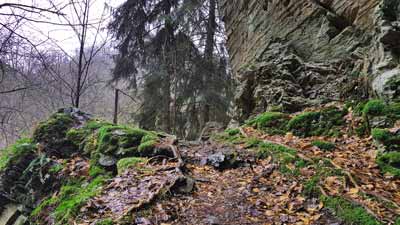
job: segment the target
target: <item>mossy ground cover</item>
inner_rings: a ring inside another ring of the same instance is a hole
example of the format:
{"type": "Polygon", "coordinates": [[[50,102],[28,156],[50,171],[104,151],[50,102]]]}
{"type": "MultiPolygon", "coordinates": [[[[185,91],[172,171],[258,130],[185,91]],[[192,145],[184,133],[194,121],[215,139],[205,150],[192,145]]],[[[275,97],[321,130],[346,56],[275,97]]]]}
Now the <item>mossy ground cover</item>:
{"type": "Polygon", "coordinates": [[[362,111],[363,113],[363,115],[370,116],[379,116],[383,115],[388,111],[387,106],[385,102],[381,100],[375,99],[368,101],[365,105],[362,111]]]}
{"type": "Polygon", "coordinates": [[[134,157],[130,157],[128,158],[124,158],[119,160],[117,164],[117,166],[118,174],[122,174],[127,169],[136,167],[141,164],[143,164],[147,162],[147,159],[143,158],[134,157]]]}
{"type": "Polygon", "coordinates": [[[368,225],[380,225],[381,223],[377,220],[362,207],[347,200],[340,197],[325,196],[320,192],[319,187],[321,181],[330,176],[336,176],[341,177],[345,174],[340,170],[333,167],[332,166],[329,161],[318,160],[314,163],[311,163],[300,158],[295,154],[297,154],[296,150],[288,148],[284,146],[265,142],[260,144],[258,152],[259,157],[264,158],[272,155],[276,159],[277,159],[280,165],[280,173],[287,175],[301,176],[300,175],[299,169],[309,166],[314,168],[316,172],[313,176],[306,178],[303,182],[304,187],[303,192],[305,196],[320,198],[325,207],[335,212],[335,214],[347,224],[368,225]],[[291,164],[295,165],[294,169],[287,166],[287,165],[291,164]]]}
{"type": "Polygon", "coordinates": [[[113,220],[108,218],[109,219],[104,219],[97,222],[96,223],[95,225],[113,225],[114,224],[113,220]]]}
{"type": "Polygon", "coordinates": [[[277,134],[284,134],[287,132],[287,128],[286,128],[289,121],[289,116],[286,114],[278,112],[266,112],[260,115],[259,115],[254,118],[247,121],[246,120],[246,125],[255,127],[256,128],[260,130],[262,130],[272,135],[277,134]]]}
{"type": "Polygon", "coordinates": [[[320,140],[315,140],[310,143],[314,146],[315,146],[322,150],[327,151],[331,151],[335,149],[336,147],[336,145],[334,143],[320,140]]]}
{"type": "Polygon", "coordinates": [[[322,196],[321,199],[325,206],[326,207],[333,210],[338,217],[344,220],[347,224],[362,225],[381,225],[382,223],[376,220],[372,215],[368,214],[364,208],[360,206],[353,204],[345,199],[340,197],[336,197],[322,196]]]}
{"type": "Polygon", "coordinates": [[[396,177],[400,177],[400,152],[390,152],[386,153],[383,153],[377,156],[377,163],[381,170],[383,174],[387,173],[396,177]]]}
{"type": "Polygon", "coordinates": [[[344,117],[347,113],[346,110],[339,109],[335,107],[330,107],[318,111],[308,112],[304,112],[294,117],[289,121],[287,126],[289,131],[290,131],[297,136],[303,137],[316,136],[340,136],[340,132],[341,126],[345,125],[344,117]]]}
{"type": "Polygon", "coordinates": [[[364,134],[370,134],[371,129],[376,128],[389,128],[393,126],[396,122],[396,121],[400,120],[400,103],[387,103],[382,100],[378,99],[372,99],[367,102],[362,109],[362,116],[364,124],[361,125],[366,128],[364,134]],[[373,121],[379,121],[379,123],[373,121]]]}
{"type": "Polygon", "coordinates": [[[33,134],[33,137],[34,141],[39,142],[44,140],[45,141],[58,138],[61,139],[65,138],[65,136],[68,130],[73,126],[74,122],[74,121],[73,117],[66,114],[61,113],[57,113],[52,115],[49,119],[40,123],[39,124],[35,130],[33,134]]]}
{"type": "Polygon", "coordinates": [[[228,129],[221,133],[212,134],[212,139],[218,141],[227,143],[231,145],[242,143],[246,142],[245,141],[245,138],[240,134],[240,130],[238,129],[228,129]]]}
{"type": "Polygon", "coordinates": [[[31,216],[36,220],[45,209],[51,212],[51,215],[54,219],[56,225],[60,225],[69,224],[69,220],[77,216],[81,207],[91,198],[95,196],[100,193],[101,189],[105,182],[109,177],[103,176],[99,176],[88,182],[89,181],[84,180],[69,180],[66,184],[62,186],[58,194],[51,197],[45,200],[32,211],[31,216]],[[52,208],[55,210],[50,210],[52,208]]]}
{"type": "Polygon", "coordinates": [[[382,129],[376,128],[372,130],[372,135],[373,139],[379,143],[380,143],[385,146],[385,150],[388,151],[400,151],[400,133],[392,132],[391,131],[387,129],[382,129]]]}
{"type": "Polygon", "coordinates": [[[342,219],[345,224],[364,225],[381,225],[382,223],[374,218],[375,217],[368,213],[363,207],[352,202],[339,196],[331,196],[323,195],[320,190],[320,186],[322,181],[323,181],[328,177],[337,176],[339,177],[344,176],[343,172],[340,170],[332,167],[329,162],[321,162],[321,160],[318,164],[314,165],[316,170],[316,174],[304,182],[304,188],[303,192],[305,196],[312,197],[318,197],[323,203],[325,208],[330,209],[338,218],[342,219]]]}
{"type": "Polygon", "coordinates": [[[230,129],[226,129],[225,132],[227,134],[230,136],[234,136],[240,134],[240,130],[236,128],[228,128],[230,129]]]}
{"type": "Polygon", "coordinates": [[[18,140],[15,144],[11,145],[6,148],[1,150],[0,153],[0,171],[4,170],[5,169],[10,165],[14,163],[20,158],[27,154],[30,154],[35,153],[36,149],[36,145],[32,143],[32,140],[28,138],[23,138],[18,140]]]}
{"type": "Polygon", "coordinates": [[[260,142],[257,149],[257,157],[261,159],[271,156],[275,161],[279,163],[280,172],[287,175],[299,175],[300,169],[306,167],[309,163],[305,161],[297,156],[297,151],[293,149],[286,147],[285,146],[267,142],[260,142]]]}

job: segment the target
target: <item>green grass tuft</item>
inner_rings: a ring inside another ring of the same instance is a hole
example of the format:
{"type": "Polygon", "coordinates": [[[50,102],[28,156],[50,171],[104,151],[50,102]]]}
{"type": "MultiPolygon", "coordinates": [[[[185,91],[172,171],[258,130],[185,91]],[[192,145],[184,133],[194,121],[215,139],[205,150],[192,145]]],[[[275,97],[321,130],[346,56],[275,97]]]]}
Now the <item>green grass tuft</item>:
{"type": "Polygon", "coordinates": [[[49,170],[50,173],[56,174],[63,170],[64,166],[61,164],[57,163],[53,165],[52,165],[49,170]]]}

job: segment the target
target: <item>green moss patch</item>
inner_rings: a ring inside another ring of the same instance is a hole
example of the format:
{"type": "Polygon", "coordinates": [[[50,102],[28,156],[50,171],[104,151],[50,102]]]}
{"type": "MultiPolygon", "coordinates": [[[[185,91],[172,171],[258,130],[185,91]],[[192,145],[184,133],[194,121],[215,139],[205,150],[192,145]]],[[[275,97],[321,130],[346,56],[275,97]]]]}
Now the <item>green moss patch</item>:
{"type": "Polygon", "coordinates": [[[246,141],[244,137],[241,135],[239,129],[237,129],[238,132],[233,131],[235,132],[226,131],[221,133],[213,134],[212,134],[211,138],[216,141],[221,142],[228,143],[226,144],[231,144],[235,145],[236,144],[243,143],[246,141]]]}
{"type": "Polygon", "coordinates": [[[322,196],[321,199],[324,204],[326,208],[333,210],[337,216],[343,220],[346,224],[363,225],[381,225],[381,223],[375,219],[372,215],[368,214],[364,208],[360,206],[352,204],[352,203],[340,197],[332,197],[322,196]]]}
{"type": "Polygon", "coordinates": [[[33,139],[37,142],[45,141],[49,141],[53,139],[61,139],[65,138],[67,132],[74,124],[74,119],[70,116],[66,114],[59,113],[55,113],[57,114],[54,114],[46,121],[39,123],[33,134],[33,139]]]}
{"type": "Polygon", "coordinates": [[[105,154],[113,154],[122,155],[130,153],[131,151],[135,151],[140,144],[143,137],[149,134],[149,132],[138,128],[132,128],[125,126],[120,126],[112,125],[110,126],[104,126],[99,129],[98,144],[98,152],[105,154]]]}
{"type": "Polygon", "coordinates": [[[312,142],[312,145],[317,147],[322,150],[330,151],[335,149],[336,147],[336,145],[334,143],[325,141],[317,140],[316,140],[312,142]]]}
{"type": "Polygon", "coordinates": [[[400,152],[387,152],[389,153],[384,153],[379,155],[376,160],[377,163],[383,174],[384,173],[388,173],[396,177],[400,177],[400,152]]]}
{"type": "Polygon", "coordinates": [[[132,157],[128,157],[130,158],[124,158],[119,160],[117,164],[118,173],[120,174],[122,173],[127,169],[136,167],[140,164],[147,162],[148,161],[144,158],[132,157]]]}
{"type": "Polygon", "coordinates": [[[259,144],[263,142],[257,138],[253,137],[249,137],[251,138],[246,138],[245,141],[245,146],[243,147],[247,148],[251,148],[258,147],[259,144]]]}
{"type": "Polygon", "coordinates": [[[300,169],[305,167],[309,164],[297,156],[297,151],[293,149],[280,145],[272,143],[267,142],[259,143],[259,147],[257,153],[258,158],[266,158],[270,156],[279,163],[280,167],[279,168],[281,173],[288,175],[294,175],[296,176],[300,174],[300,169]]]}
{"type": "Polygon", "coordinates": [[[86,137],[90,134],[87,130],[83,129],[81,129],[71,128],[66,134],[67,139],[73,143],[73,144],[77,146],[81,146],[85,140],[86,137]]]}
{"type": "Polygon", "coordinates": [[[53,114],[47,121],[40,122],[33,134],[33,141],[41,143],[44,147],[44,149],[49,155],[53,155],[61,157],[69,157],[70,155],[78,150],[76,145],[72,142],[66,138],[67,132],[75,125],[75,121],[72,116],[66,114],[60,113],[53,114]]]}
{"type": "Polygon", "coordinates": [[[108,218],[109,219],[104,219],[97,222],[96,221],[96,225],[113,225],[114,223],[112,219],[108,218]]]}
{"type": "Polygon", "coordinates": [[[53,208],[51,216],[54,218],[57,225],[67,224],[70,219],[77,216],[81,207],[91,198],[95,196],[100,193],[102,187],[105,183],[107,177],[103,176],[99,176],[89,182],[80,180],[70,181],[65,185],[61,187],[60,191],[57,195],[45,200],[38,206],[32,211],[31,216],[35,218],[39,216],[45,210],[49,209],[49,207],[53,208]]]}
{"type": "Polygon", "coordinates": [[[286,127],[289,121],[289,116],[286,114],[278,112],[266,112],[254,118],[247,121],[246,122],[247,125],[252,126],[260,130],[262,130],[268,133],[273,135],[276,134],[285,134],[286,132],[286,127]]]}
{"type": "Polygon", "coordinates": [[[345,122],[343,117],[347,114],[345,110],[341,110],[335,107],[330,107],[317,112],[305,112],[296,116],[290,120],[287,126],[289,131],[293,132],[297,136],[305,137],[314,136],[318,136],[322,135],[327,136],[340,136],[340,126],[344,126],[345,122]]]}
{"type": "Polygon", "coordinates": [[[225,132],[227,134],[230,136],[234,136],[240,134],[240,130],[236,128],[235,129],[229,128],[231,129],[226,129],[225,132]]]}
{"type": "Polygon", "coordinates": [[[374,128],[388,128],[393,127],[396,121],[400,119],[400,103],[386,103],[382,100],[376,99],[372,99],[367,102],[362,110],[363,114],[363,118],[369,129],[374,128]]]}
{"type": "Polygon", "coordinates": [[[372,130],[372,135],[373,139],[379,143],[383,144],[385,146],[385,150],[390,151],[400,151],[400,135],[395,133],[390,132],[388,129],[382,129],[376,128],[372,130]]]}
{"type": "Polygon", "coordinates": [[[114,157],[116,159],[138,156],[148,157],[156,154],[155,149],[156,146],[159,142],[159,138],[156,133],[147,131],[137,128],[132,128],[125,126],[107,125],[98,129],[97,135],[93,136],[93,135],[86,138],[86,143],[84,147],[85,152],[90,152],[91,156],[91,160],[90,173],[93,177],[104,172],[98,162],[102,155],[114,157]]]}
{"type": "Polygon", "coordinates": [[[378,99],[375,99],[368,101],[365,105],[362,112],[363,112],[364,115],[373,116],[381,116],[385,114],[387,107],[384,101],[378,99]]]}
{"type": "Polygon", "coordinates": [[[64,168],[64,166],[62,164],[56,163],[54,164],[49,168],[49,172],[55,174],[56,174],[63,170],[64,168]]]}
{"type": "Polygon", "coordinates": [[[20,158],[25,156],[25,155],[34,153],[36,150],[36,145],[33,144],[31,139],[25,138],[23,138],[19,140],[14,144],[0,151],[0,171],[4,170],[5,169],[10,165],[16,162],[20,158]]]}

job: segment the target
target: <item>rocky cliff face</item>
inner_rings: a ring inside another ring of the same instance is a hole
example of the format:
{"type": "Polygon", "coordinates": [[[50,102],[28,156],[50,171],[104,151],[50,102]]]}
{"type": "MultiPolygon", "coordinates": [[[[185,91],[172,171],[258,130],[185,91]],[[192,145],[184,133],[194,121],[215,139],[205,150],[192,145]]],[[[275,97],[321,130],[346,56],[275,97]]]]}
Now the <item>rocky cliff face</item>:
{"type": "Polygon", "coordinates": [[[226,25],[228,40],[228,48],[234,73],[239,83],[235,99],[235,119],[240,122],[254,114],[273,109],[288,111],[296,111],[311,105],[316,105],[328,101],[366,98],[377,95],[389,99],[400,99],[400,68],[399,64],[400,46],[400,2],[395,0],[236,0],[224,0],[221,5],[226,25]]]}

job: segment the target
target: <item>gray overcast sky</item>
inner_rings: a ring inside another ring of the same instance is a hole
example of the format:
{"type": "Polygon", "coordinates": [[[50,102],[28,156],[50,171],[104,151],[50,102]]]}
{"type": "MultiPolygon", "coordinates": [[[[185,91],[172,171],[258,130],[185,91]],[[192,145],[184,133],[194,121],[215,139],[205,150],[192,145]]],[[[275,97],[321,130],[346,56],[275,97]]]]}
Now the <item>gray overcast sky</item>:
{"type": "MultiPolygon", "coordinates": [[[[68,26],[53,25],[46,23],[24,21],[18,30],[19,33],[29,37],[36,43],[41,43],[41,48],[62,48],[67,52],[71,53],[79,46],[79,42],[72,28],[68,26]],[[43,43],[46,39],[47,41],[43,43]]],[[[90,0],[91,6],[89,10],[89,21],[94,24],[89,33],[89,46],[92,42],[93,44],[95,29],[101,18],[109,18],[105,21],[100,25],[104,29],[109,21],[110,15],[110,11],[104,11],[105,4],[113,8],[114,8],[126,1],[124,0],[90,0]]],[[[53,4],[60,8],[64,6],[72,0],[0,0],[0,3],[18,3],[28,5],[32,5],[44,8],[50,8],[53,4]]],[[[39,15],[28,13],[24,15],[31,19],[43,21],[50,21],[53,23],[60,23],[64,24],[68,21],[61,16],[49,14],[39,15]]],[[[77,21],[73,8],[71,6],[67,6],[62,11],[70,22],[77,21]]],[[[97,43],[98,43],[107,38],[107,31],[105,30],[98,36],[97,43]]],[[[13,13],[7,8],[1,8],[0,13],[13,13]]],[[[15,9],[14,13],[22,13],[15,9]]],[[[14,18],[7,18],[12,20],[14,18]]]]}

